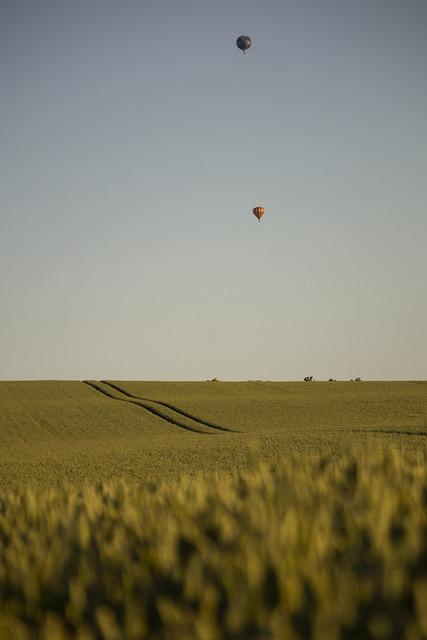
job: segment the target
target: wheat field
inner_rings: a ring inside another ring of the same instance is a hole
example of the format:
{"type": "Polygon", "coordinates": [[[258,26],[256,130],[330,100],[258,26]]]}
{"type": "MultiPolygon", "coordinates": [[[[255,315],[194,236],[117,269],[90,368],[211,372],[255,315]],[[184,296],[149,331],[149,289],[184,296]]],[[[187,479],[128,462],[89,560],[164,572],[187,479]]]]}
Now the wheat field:
{"type": "Polygon", "coordinates": [[[9,640],[65,640],[186,638],[207,639],[287,638],[291,639],[388,638],[419,640],[427,636],[427,478],[424,454],[376,450],[364,453],[348,451],[331,460],[328,456],[295,454],[279,465],[260,463],[249,471],[138,484],[126,481],[50,489],[24,489],[3,493],[0,505],[0,592],[0,637],[9,640]]]}
{"type": "Polygon", "coordinates": [[[416,450],[425,448],[427,428],[427,382],[318,382],[314,383],[238,382],[90,382],[95,386],[75,381],[38,381],[34,382],[0,382],[0,487],[13,489],[26,485],[41,487],[61,486],[65,482],[78,486],[83,482],[109,481],[118,478],[138,481],[220,471],[228,472],[251,467],[254,454],[274,463],[290,453],[315,453],[322,450],[334,455],[347,445],[366,447],[371,444],[392,443],[404,449],[416,450]]]}
{"type": "Polygon", "coordinates": [[[421,640],[427,637],[427,544],[426,383],[293,383],[241,382],[170,383],[105,381],[69,382],[0,382],[0,640],[224,640],[325,640],[396,639],[421,640]]]}

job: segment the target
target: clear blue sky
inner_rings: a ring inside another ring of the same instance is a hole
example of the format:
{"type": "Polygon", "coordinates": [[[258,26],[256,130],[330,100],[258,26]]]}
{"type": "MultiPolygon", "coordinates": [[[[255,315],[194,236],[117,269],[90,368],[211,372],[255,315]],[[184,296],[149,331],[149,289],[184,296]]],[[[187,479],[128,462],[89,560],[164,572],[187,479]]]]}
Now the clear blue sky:
{"type": "Polygon", "coordinates": [[[315,377],[394,379],[427,378],[427,2],[423,0],[218,0],[214,1],[0,0],[0,378],[263,379],[299,379],[312,373],[315,377]],[[254,45],[245,56],[234,45],[239,34],[250,34],[254,45]],[[267,210],[261,224],[251,215],[252,206],[260,204],[267,210]]]}

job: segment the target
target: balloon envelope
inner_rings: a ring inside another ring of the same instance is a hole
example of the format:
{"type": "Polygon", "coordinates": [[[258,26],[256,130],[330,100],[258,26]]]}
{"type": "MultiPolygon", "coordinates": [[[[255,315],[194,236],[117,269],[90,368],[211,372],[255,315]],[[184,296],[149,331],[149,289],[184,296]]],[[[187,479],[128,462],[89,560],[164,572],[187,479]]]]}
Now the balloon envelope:
{"type": "Polygon", "coordinates": [[[237,38],[236,43],[237,47],[243,51],[245,53],[246,50],[249,49],[252,43],[251,38],[248,36],[242,35],[237,38]]]}
{"type": "Polygon", "coordinates": [[[259,221],[264,214],[264,208],[259,206],[255,207],[254,207],[252,211],[255,216],[259,221]]]}

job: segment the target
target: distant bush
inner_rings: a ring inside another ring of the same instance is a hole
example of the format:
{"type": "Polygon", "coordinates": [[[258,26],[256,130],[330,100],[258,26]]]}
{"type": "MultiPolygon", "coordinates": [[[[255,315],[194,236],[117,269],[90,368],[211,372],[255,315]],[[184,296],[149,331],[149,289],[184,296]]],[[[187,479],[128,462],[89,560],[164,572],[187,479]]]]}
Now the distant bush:
{"type": "Polygon", "coordinates": [[[253,639],[426,638],[427,630],[425,607],[427,592],[427,476],[424,456],[396,451],[369,453],[362,457],[350,452],[333,461],[325,456],[295,455],[278,467],[260,463],[255,470],[237,474],[141,485],[119,482],[53,490],[24,490],[3,494],[0,501],[0,639],[5,640],[40,640],[241,639],[253,639]]]}

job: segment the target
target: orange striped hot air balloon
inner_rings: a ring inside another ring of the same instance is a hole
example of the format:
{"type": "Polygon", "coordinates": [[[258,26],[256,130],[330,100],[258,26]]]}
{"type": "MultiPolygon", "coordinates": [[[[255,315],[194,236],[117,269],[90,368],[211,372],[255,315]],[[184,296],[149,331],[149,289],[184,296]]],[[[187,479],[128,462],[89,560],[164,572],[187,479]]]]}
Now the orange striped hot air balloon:
{"type": "Polygon", "coordinates": [[[264,214],[264,208],[259,206],[255,207],[254,207],[252,211],[255,216],[255,218],[256,216],[259,222],[261,218],[264,214]]]}

